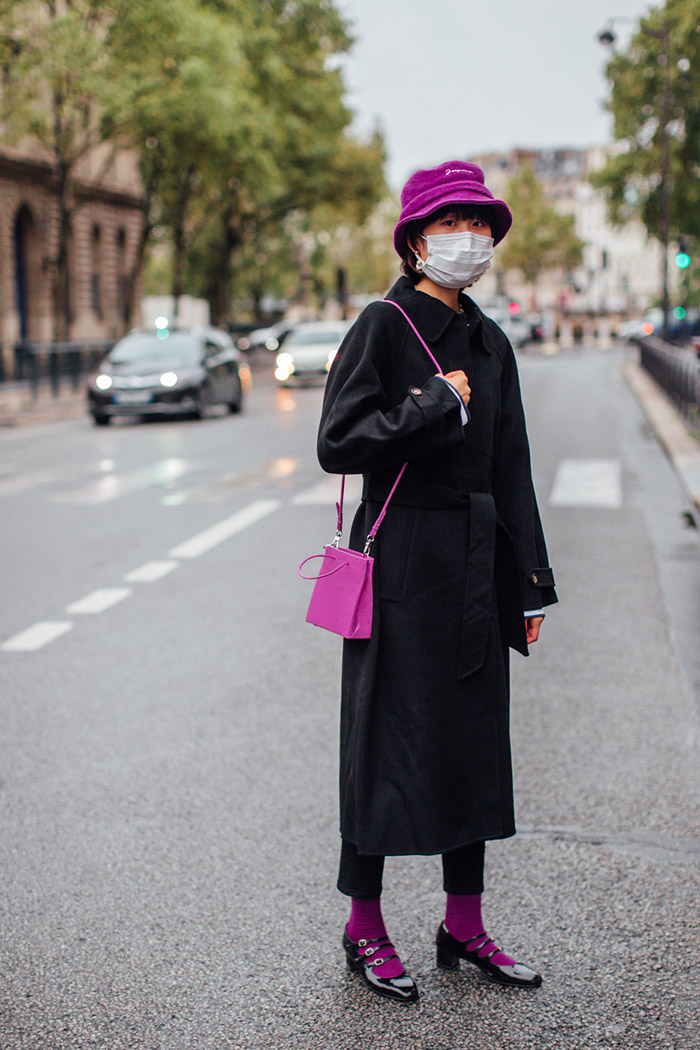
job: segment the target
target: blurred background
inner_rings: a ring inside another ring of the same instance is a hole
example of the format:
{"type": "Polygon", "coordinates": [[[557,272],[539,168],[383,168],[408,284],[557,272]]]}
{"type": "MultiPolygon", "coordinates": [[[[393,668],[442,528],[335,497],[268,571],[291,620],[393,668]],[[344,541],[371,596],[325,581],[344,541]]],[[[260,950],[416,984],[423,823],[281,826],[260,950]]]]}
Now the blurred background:
{"type": "Polygon", "coordinates": [[[0,7],[0,381],[22,378],[40,354],[63,349],[101,352],[135,325],[152,326],[155,317],[225,326],[247,351],[249,331],[283,320],[346,319],[390,287],[398,272],[391,241],[401,186],[413,169],[453,158],[474,160],[484,168],[488,186],[511,203],[516,223],[489,273],[473,291],[478,302],[507,326],[516,346],[532,338],[576,342],[655,333],[685,343],[697,332],[700,301],[700,182],[700,41],[697,0],[672,0],[656,5],[598,0],[563,13],[554,1],[538,5],[536,14],[511,0],[483,6],[440,0],[425,6],[365,0],[149,0],[3,0],[0,7]]]}

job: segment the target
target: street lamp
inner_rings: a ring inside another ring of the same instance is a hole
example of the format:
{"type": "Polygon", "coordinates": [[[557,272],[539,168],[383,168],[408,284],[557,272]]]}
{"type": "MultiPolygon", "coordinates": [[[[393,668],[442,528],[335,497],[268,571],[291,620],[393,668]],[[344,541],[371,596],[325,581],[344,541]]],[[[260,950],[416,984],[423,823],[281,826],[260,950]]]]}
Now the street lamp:
{"type": "MultiPolygon", "coordinates": [[[[670,137],[668,126],[670,121],[671,103],[669,22],[665,19],[663,29],[655,30],[640,24],[640,28],[642,32],[659,40],[662,46],[659,62],[663,69],[661,110],[661,150],[659,232],[662,249],[662,336],[665,341],[668,337],[668,318],[670,306],[668,270],[670,179],[670,137]]],[[[618,22],[636,23],[635,19],[615,16],[609,19],[603,29],[597,36],[598,42],[610,48],[616,40],[613,25],[618,22]]]]}

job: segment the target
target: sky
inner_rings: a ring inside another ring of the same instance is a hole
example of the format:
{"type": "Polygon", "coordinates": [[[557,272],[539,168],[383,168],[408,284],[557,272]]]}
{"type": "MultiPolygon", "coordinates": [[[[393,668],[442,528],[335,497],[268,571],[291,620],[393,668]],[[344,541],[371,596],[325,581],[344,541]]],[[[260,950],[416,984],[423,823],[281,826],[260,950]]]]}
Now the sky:
{"type": "Polygon", "coordinates": [[[343,62],[348,105],[356,113],[354,131],[368,133],[377,123],[383,129],[389,148],[388,180],[396,190],[416,168],[513,147],[582,147],[604,144],[611,138],[611,119],[602,106],[608,92],[604,72],[608,51],[596,38],[611,16],[623,19],[614,25],[619,46],[624,46],[634,28],[633,23],[653,5],[642,0],[420,0],[337,0],[337,7],[349,21],[357,43],[343,62]]]}

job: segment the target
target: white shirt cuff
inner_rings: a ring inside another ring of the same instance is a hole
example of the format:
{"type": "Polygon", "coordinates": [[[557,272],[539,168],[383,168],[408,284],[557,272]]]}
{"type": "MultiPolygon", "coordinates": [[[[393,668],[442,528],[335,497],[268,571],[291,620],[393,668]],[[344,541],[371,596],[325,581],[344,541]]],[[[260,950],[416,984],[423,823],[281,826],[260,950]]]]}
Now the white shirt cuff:
{"type": "Polygon", "coordinates": [[[466,425],[470,420],[470,416],[466,405],[460,393],[452,383],[442,375],[438,374],[437,377],[441,379],[450,389],[454,394],[460,403],[461,420],[462,425],[466,425]]]}

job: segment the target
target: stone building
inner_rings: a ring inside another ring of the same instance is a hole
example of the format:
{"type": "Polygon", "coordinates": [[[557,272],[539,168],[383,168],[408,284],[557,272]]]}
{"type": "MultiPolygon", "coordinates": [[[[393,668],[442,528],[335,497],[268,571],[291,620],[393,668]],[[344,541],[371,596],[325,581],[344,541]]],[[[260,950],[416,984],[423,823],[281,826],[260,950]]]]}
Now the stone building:
{"type": "MultiPolygon", "coordinates": [[[[142,193],[136,156],[122,152],[103,176],[105,154],[97,150],[81,160],[74,177],[75,210],[72,217],[69,250],[68,302],[69,338],[74,341],[111,340],[122,334],[127,326],[124,291],[126,276],[132,267],[143,220],[142,193]]],[[[59,212],[51,156],[36,142],[29,141],[16,148],[0,143],[0,362],[3,366],[0,375],[10,379],[15,373],[15,347],[22,342],[51,341],[53,328],[52,285],[58,235],[59,212]]]]}
{"type": "MultiPolygon", "coordinates": [[[[607,218],[605,195],[590,184],[589,175],[604,165],[606,154],[605,148],[578,149],[563,148],[559,149],[516,149],[469,158],[484,168],[487,184],[497,196],[507,194],[508,181],[524,163],[533,166],[554,209],[574,216],[576,233],[585,244],[583,263],[572,273],[552,272],[541,275],[536,292],[538,308],[559,313],[624,316],[640,316],[659,297],[661,282],[661,248],[659,242],[649,237],[640,221],[633,221],[622,227],[613,227],[607,218]]],[[[518,273],[508,272],[499,279],[503,293],[530,306],[534,292],[519,279],[518,273]]],[[[486,293],[495,295],[498,290],[494,274],[486,293]]]]}

